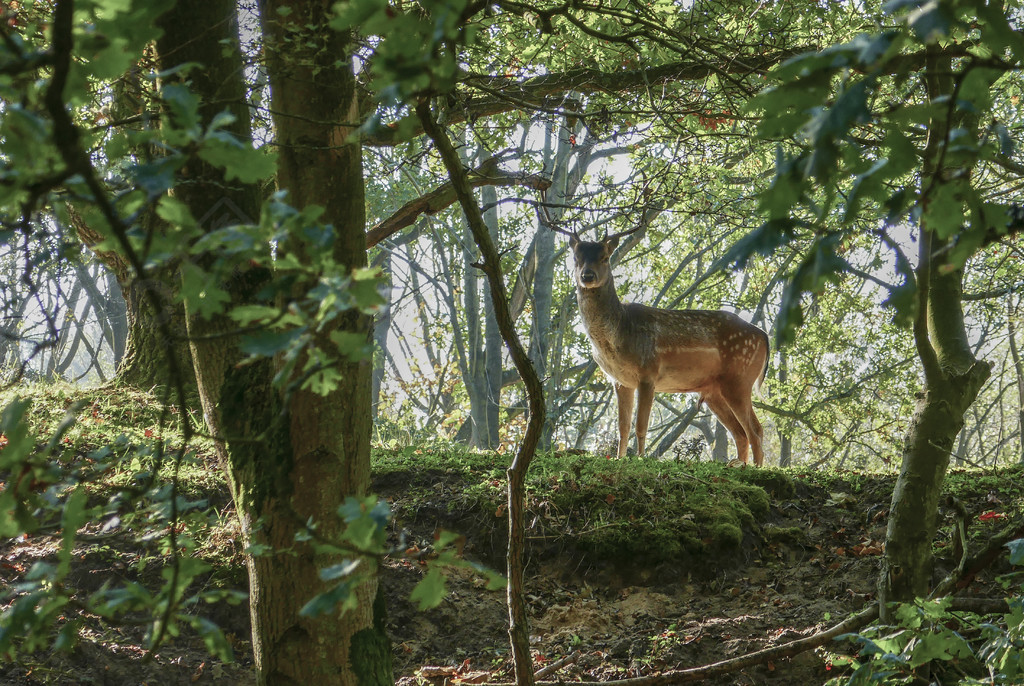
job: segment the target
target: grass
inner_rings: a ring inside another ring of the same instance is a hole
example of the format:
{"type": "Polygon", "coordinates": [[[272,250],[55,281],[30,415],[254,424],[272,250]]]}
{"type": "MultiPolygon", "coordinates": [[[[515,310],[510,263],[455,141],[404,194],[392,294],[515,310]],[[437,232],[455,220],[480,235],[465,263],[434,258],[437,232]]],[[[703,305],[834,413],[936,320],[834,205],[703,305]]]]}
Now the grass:
{"type": "Polygon", "coordinates": [[[0,391],[0,407],[17,400],[29,402],[25,415],[30,452],[20,455],[1,453],[0,478],[7,493],[16,492],[31,508],[31,516],[20,522],[29,533],[59,530],[68,515],[65,511],[70,494],[80,488],[86,493],[86,539],[76,544],[76,557],[97,564],[102,560],[142,576],[149,570],[160,570],[171,558],[169,530],[174,527],[178,554],[204,562],[212,571],[203,582],[229,586],[243,585],[241,537],[224,478],[216,464],[212,441],[201,435],[193,435],[185,446],[180,409],[165,406],[153,394],[113,387],[84,388],[62,383],[39,383],[0,391]],[[171,493],[175,494],[176,514],[171,507],[171,493]]]}
{"type": "MultiPolygon", "coordinates": [[[[537,544],[561,545],[591,559],[616,564],[655,565],[733,553],[750,537],[754,538],[769,515],[771,498],[790,497],[796,492],[791,476],[777,470],[736,469],[713,463],[681,463],[631,459],[613,460],[587,455],[544,453],[535,456],[527,481],[529,534],[537,544]]],[[[373,470],[381,484],[400,473],[406,487],[399,516],[414,516],[417,511],[436,510],[431,474],[460,481],[445,500],[444,509],[454,520],[473,521],[484,527],[479,536],[502,536],[506,525],[504,517],[506,456],[462,450],[451,446],[432,451],[418,449],[375,451],[373,470]]]]}

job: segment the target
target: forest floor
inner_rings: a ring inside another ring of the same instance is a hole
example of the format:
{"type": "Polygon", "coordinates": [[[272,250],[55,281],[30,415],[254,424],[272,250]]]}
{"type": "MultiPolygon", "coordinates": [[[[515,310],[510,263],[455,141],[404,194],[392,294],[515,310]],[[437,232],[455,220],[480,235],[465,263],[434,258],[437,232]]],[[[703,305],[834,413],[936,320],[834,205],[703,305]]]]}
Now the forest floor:
{"type": "MultiPolygon", "coordinates": [[[[531,642],[538,668],[579,651],[575,661],[549,678],[570,681],[606,681],[704,665],[787,643],[829,628],[874,601],[894,476],[851,472],[826,475],[788,472],[794,488],[782,496],[771,494],[768,515],[744,530],[741,546],[723,551],[712,545],[690,559],[650,565],[642,559],[604,559],[584,553],[556,529],[536,493],[531,494],[533,536],[527,578],[531,642]]],[[[453,670],[420,670],[424,665],[458,667],[463,678],[511,681],[504,593],[483,591],[481,580],[465,573],[454,574],[449,583],[450,593],[438,608],[421,613],[406,599],[424,571],[405,560],[393,560],[388,567],[389,625],[395,645],[395,674],[411,685],[415,674],[451,675],[453,670]]],[[[407,517],[398,520],[427,541],[435,525],[467,533],[466,553],[500,569],[506,539],[491,530],[474,537],[474,517],[446,507],[433,508],[411,492],[428,481],[438,503],[459,502],[463,481],[441,471],[430,476],[399,472],[377,480],[376,489],[407,517]],[[402,504],[411,497],[419,503],[417,512],[407,512],[402,504]]],[[[951,472],[948,483],[968,512],[976,546],[995,532],[1005,512],[1019,514],[1024,506],[1024,490],[1019,469],[1004,473],[951,472]]],[[[847,641],[702,681],[707,684],[819,685],[841,672],[830,664],[833,652],[854,654],[851,642],[847,641]]],[[[1009,569],[1004,557],[964,591],[970,597],[1003,598],[1006,592],[994,579],[1009,569]]],[[[936,581],[953,566],[948,534],[937,546],[939,566],[936,581]]],[[[706,464],[690,469],[714,482],[728,478],[728,469],[706,464]]],[[[701,488],[701,483],[682,476],[672,485],[680,489],[701,488]]],[[[953,522],[951,515],[944,520],[948,532],[953,522]]]]}
{"type": "MultiPolygon", "coordinates": [[[[617,461],[588,455],[539,456],[528,480],[528,596],[531,642],[538,668],[575,653],[575,660],[549,678],[570,681],[605,681],[703,665],[806,637],[834,624],[873,603],[894,476],[855,472],[831,473],[728,467],[706,462],[617,461]]],[[[436,530],[458,531],[464,558],[503,572],[506,532],[503,477],[507,456],[426,448],[376,452],[373,490],[390,504],[393,515],[390,542],[395,546],[383,574],[396,677],[400,683],[506,681],[511,678],[504,591],[487,591],[484,578],[464,568],[450,570],[447,596],[433,609],[420,611],[409,597],[430,563],[436,530]]],[[[85,596],[106,584],[133,582],[155,587],[160,579],[159,541],[127,526],[107,531],[98,522],[81,529],[66,585],[74,589],[73,601],[55,613],[56,627],[74,625],[78,641],[69,651],[23,645],[13,660],[0,662],[0,685],[67,684],[253,684],[246,604],[215,603],[201,611],[225,630],[237,658],[231,663],[218,662],[187,627],[151,657],[145,647],[145,623],[107,623],[89,612],[85,596]]],[[[1003,522],[1024,512],[1024,475],[1019,467],[1000,471],[950,471],[945,487],[966,509],[970,548],[981,548],[1003,522]]],[[[211,587],[245,588],[246,575],[227,491],[208,456],[202,470],[193,471],[190,497],[202,497],[212,514],[196,552],[215,568],[199,581],[211,587]]],[[[832,653],[852,650],[847,641],[702,681],[709,684],[821,684],[841,671],[831,668],[832,653]]],[[[0,542],[0,585],[9,590],[30,575],[36,562],[53,561],[61,539],[55,530],[0,542]]],[[[936,580],[955,565],[951,514],[944,513],[937,549],[936,580]]],[[[1010,570],[1004,556],[964,592],[975,597],[1004,598],[995,576],[1010,570]]],[[[2,631],[21,631],[16,623],[2,631]]]]}

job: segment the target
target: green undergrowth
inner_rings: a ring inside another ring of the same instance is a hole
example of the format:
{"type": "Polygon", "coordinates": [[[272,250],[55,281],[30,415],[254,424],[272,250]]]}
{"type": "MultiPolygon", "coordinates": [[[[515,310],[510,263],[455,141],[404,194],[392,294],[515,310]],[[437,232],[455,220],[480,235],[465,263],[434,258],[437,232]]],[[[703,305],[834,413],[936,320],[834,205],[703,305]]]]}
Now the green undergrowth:
{"type": "Polygon", "coordinates": [[[12,489],[31,490],[38,494],[27,499],[40,501],[33,522],[26,520],[27,530],[49,531],[61,516],[59,504],[76,488],[83,488],[91,512],[90,533],[105,541],[108,536],[131,537],[135,545],[82,544],[79,554],[83,560],[101,557],[142,573],[145,569],[159,569],[169,556],[167,533],[173,519],[179,553],[204,560],[215,576],[224,575],[229,586],[244,581],[239,546],[224,543],[238,539],[237,525],[228,505],[230,498],[222,474],[216,466],[212,442],[197,430],[185,445],[182,427],[183,420],[196,427],[194,420],[152,394],[113,386],[86,388],[63,383],[36,383],[0,390],[0,408],[7,408],[11,403],[28,402],[23,415],[29,438],[37,448],[23,460],[0,469],[0,481],[12,489]]]}
{"type": "MultiPolygon", "coordinates": [[[[566,549],[584,556],[591,564],[642,567],[731,554],[750,541],[759,540],[773,501],[794,497],[795,487],[791,476],[780,470],[729,467],[709,462],[665,462],[633,459],[611,460],[593,455],[538,454],[531,464],[527,480],[528,533],[535,553],[565,554],[566,549]]],[[[408,517],[437,508],[439,482],[448,483],[444,506],[452,521],[472,524],[477,531],[461,533],[483,537],[503,536],[507,525],[505,475],[509,456],[444,448],[434,449],[379,450],[374,457],[375,486],[386,492],[389,483],[401,483],[404,490],[393,499],[397,517],[408,517]]]]}

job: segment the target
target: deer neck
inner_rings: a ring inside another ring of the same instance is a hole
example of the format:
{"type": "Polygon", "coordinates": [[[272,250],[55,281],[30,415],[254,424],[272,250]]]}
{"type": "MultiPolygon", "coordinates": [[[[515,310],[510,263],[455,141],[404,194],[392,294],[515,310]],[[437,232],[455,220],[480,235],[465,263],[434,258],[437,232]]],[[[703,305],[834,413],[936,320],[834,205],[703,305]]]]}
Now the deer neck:
{"type": "Polygon", "coordinates": [[[581,316],[589,337],[598,345],[613,343],[620,328],[624,314],[623,306],[616,293],[614,285],[610,279],[600,288],[589,289],[577,288],[578,299],[581,316]]]}

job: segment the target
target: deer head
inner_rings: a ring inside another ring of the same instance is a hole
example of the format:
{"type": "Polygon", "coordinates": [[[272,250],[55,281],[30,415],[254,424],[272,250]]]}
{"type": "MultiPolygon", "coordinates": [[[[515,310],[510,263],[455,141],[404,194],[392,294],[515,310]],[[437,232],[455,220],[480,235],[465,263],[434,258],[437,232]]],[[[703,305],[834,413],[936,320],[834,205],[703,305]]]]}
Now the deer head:
{"type": "Polygon", "coordinates": [[[636,232],[640,227],[606,236],[598,241],[587,241],[581,240],[577,232],[563,230],[556,227],[551,227],[556,231],[569,235],[569,244],[574,256],[574,275],[577,286],[581,289],[595,289],[600,288],[612,282],[611,263],[612,256],[619,243],[619,238],[636,232]]]}

